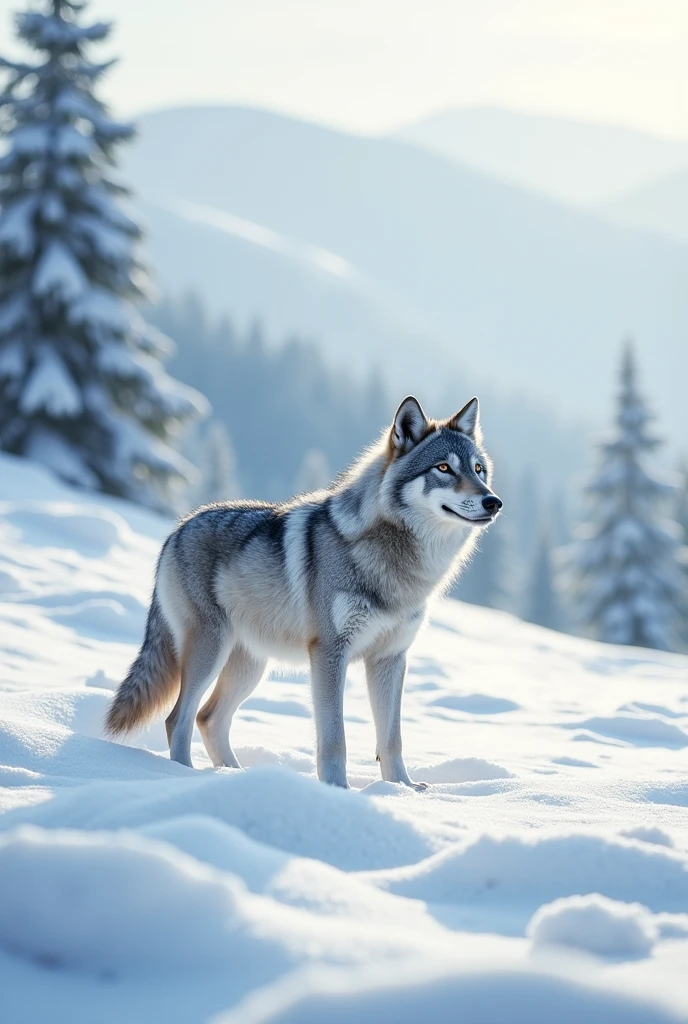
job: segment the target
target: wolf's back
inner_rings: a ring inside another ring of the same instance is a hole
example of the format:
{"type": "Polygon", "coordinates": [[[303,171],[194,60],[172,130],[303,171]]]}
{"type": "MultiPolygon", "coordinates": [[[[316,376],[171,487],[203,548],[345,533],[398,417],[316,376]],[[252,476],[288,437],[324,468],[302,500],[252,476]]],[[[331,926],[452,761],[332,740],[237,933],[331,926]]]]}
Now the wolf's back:
{"type": "Polygon", "coordinates": [[[105,731],[112,736],[130,732],[143,725],[169,706],[176,696],[180,685],[180,669],[171,632],[158,601],[155,591],[148,615],[144,640],[137,656],[130,668],[126,677],[118,688],[106,718],[105,731]]]}

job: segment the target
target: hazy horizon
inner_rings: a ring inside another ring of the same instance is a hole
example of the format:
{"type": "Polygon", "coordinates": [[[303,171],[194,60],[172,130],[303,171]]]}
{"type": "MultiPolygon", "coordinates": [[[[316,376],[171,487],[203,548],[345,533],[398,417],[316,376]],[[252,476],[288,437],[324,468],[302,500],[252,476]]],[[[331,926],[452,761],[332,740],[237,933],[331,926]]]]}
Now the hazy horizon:
{"type": "MultiPolygon", "coordinates": [[[[132,0],[92,0],[89,15],[116,21],[110,51],[123,58],[104,81],[104,95],[118,112],[135,116],[162,107],[204,104],[236,104],[272,110],[358,134],[388,133],[440,111],[453,108],[496,107],[516,112],[620,126],[669,138],[688,138],[688,89],[684,68],[688,37],[688,8],[679,0],[623,2],[619,0],[568,0],[553,7],[538,0],[523,0],[518,6],[503,0],[490,0],[478,7],[458,0],[431,0],[420,9],[408,0],[353,0],[345,5],[324,0],[295,0],[287,6],[271,0],[257,0],[251,6],[220,0],[197,0],[191,20],[181,0],[148,0],[144,6],[132,0]]],[[[25,5],[17,0],[0,0],[1,49],[13,52],[11,12],[25,5]]]]}

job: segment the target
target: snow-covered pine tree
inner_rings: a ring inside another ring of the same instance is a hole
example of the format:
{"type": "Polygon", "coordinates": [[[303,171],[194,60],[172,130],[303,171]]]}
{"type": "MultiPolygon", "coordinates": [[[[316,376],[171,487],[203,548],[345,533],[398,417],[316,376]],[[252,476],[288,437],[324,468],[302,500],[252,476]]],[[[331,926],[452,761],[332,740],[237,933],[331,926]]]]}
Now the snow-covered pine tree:
{"type": "Polygon", "coordinates": [[[92,44],[106,40],[111,27],[104,23],[81,24],[83,3],[49,0],[44,12],[29,10],[16,16],[18,37],[38,54],[30,63],[0,59],[6,82],[0,97],[0,124],[7,144],[0,160],[0,448],[41,461],[68,481],[159,507],[166,506],[175,482],[183,479],[190,468],[170,444],[179,424],[203,410],[206,401],[196,392],[170,379],[159,362],[169,349],[168,339],[146,325],[133,306],[145,293],[146,275],[134,252],[142,232],[120,205],[128,192],[113,173],[115,147],[133,136],[133,126],[115,121],[95,94],[96,84],[112,62],[93,63],[86,54],[92,44]]]}
{"type": "Polygon", "coordinates": [[[671,649],[674,623],[681,605],[678,528],[662,515],[662,511],[671,508],[673,488],[648,473],[643,463],[643,456],[657,448],[660,442],[647,431],[650,416],[637,389],[635,360],[632,345],[627,343],[623,352],[616,436],[601,446],[602,458],[599,471],[586,488],[592,507],[590,520],[581,538],[576,552],[577,588],[583,620],[602,641],[660,649],[671,649]]]}

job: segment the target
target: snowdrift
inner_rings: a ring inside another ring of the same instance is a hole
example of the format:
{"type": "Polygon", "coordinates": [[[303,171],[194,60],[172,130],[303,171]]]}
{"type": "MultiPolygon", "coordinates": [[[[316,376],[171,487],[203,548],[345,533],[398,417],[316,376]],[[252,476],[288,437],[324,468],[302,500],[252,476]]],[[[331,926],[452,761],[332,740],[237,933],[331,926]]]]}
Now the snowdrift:
{"type": "Polygon", "coordinates": [[[45,1018],[79,1024],[149,1021],[296,1024],[348,1022],[483,1022],[642,1024],[688,1021],[685,969],[688,947],[688,658],[600,645],[529,626],[503,614],[449,602],[437,605],[411,656],[404,715],[406,755],[416,777],[432,784],[424,795],[379,780],[371,721],[361,671],[352,668],[346,698],[351,792],[324,788],[313,776],[313,737],[307,674],[278,666],[237,716],[236,749],[246,771],[214,770],[196,741],[193,770],[169,761],[160,722],[122,746],[102,738],[102,716],[142,633],[155,557],[169,523],[124,503],[68,490],[37,467],[0,455],[0,981],[3,1023],[22,1024],[45,1018]]]}

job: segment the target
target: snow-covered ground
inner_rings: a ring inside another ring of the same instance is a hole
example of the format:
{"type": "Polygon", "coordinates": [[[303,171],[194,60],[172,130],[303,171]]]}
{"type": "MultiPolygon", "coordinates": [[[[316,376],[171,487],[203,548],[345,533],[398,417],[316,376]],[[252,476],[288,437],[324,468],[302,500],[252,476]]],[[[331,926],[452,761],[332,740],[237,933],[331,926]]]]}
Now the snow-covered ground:
{"type": "Polygon", "coordinates": [[[235,748],[248,771],[212,770],[199,741],[194,745],[195,770],[168,761],[160,722],[127,747],[100,738],[107,703],[140,638],[157,550],[169,524],[127,504],[69,491],[37,467],[0,455],[0,810],[0,1016],[4,1022],[201,1022],[295,1024],[387,1023],[549,1024],[553,1021],[634,1024],[688,1019],[688,658],[605,646],[525,625],[509,616],[452,602],[439,603],[412,653],[405,702],[405,750],[414,775],[432,784],[423,795],[378,780],[371,720],[360,670],[352,669],[346,698],[351,792],[329,789],[315,781],[308,679],[304,671],[276,671],[242,707],[235,728],[235,748]]]}

